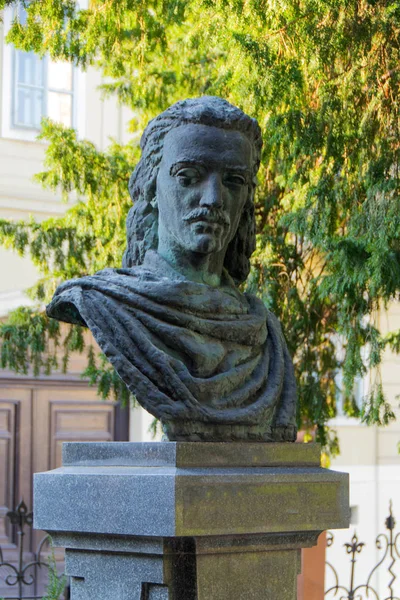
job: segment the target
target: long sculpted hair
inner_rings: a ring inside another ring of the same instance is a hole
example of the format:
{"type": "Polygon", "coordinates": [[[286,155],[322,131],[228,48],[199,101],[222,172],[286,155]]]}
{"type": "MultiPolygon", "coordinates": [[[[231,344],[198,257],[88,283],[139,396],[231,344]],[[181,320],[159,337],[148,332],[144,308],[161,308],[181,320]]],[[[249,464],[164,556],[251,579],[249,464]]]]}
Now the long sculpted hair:
{"type": "Polygon", "coordinates": [[[140,144],[142,152],[140,160],[130,178],[129,190],[134,206],[130,209],[127,220],[127,238],[128,244],[123,259],[123,266],[127,268],[142,264],[146,251],[151,249],[156,250],[158,245],[158,213],[156,201],[156,185],[159,166],[162,159],[165,135],[172,129],[187,123],[205,125],[242,132],[250,141],[253,151],[253,175],[248,197],[241,216],[236,233],[228,246],[224,261],[224,266],[237,285],[247,278],[250,268],[249,259],[255,248],[254,194],[256,183],[256,177],[260,163],[262,140],[261,131],[257,121],[222,98],[210,96],[179,101],[149,122],[142,136],[140,144]]]}

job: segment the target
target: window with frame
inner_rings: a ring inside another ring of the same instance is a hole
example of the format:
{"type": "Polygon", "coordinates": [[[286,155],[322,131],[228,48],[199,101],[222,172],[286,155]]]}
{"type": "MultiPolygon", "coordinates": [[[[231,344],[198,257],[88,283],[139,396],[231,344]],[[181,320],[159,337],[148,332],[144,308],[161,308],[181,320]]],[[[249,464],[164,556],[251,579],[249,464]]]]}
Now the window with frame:
{"type": "MultiPolygon", "coordinates": [[[[71,63],[63,62],[54,62],[48,57],[41,58],[33,52],[25,52],[14,48],[13,53],[13,62],[11,124],[12,128],[39,130],[41,119],[46,116],[68,127],[75,127],[74,110],[74,69],[71,63]]],[[[14,10],[14,14],[23,25],[26,21],[26,11],[19,2],[14,10]]]]}

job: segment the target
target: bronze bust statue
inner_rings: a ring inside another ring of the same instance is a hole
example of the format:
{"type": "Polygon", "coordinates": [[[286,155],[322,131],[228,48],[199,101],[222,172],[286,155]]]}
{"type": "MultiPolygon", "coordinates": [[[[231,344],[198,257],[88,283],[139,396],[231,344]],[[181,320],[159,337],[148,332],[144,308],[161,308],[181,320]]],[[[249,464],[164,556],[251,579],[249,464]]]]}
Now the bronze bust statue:
{"type": "Polygon", "coordinates": [[[249,259],[255,247],[254,194],[262,144],[261,132],[257,122],[223,99],[208,96],[177,102],[150,122],[141,139],[142,156],[131,177],[129,189],[134,204],[127,219],[127,245],[122,269],[105,269],[94,275],[61,284],[47,310],[48,316],[89,327],[100,347],[141,405],[161,420],[165,433],[170,440],[205,441],[294,441],[296,437],[296,388],[292,362],[278,321],[255,296],[241,293],[237,287],[249,275],[249,259]]]}

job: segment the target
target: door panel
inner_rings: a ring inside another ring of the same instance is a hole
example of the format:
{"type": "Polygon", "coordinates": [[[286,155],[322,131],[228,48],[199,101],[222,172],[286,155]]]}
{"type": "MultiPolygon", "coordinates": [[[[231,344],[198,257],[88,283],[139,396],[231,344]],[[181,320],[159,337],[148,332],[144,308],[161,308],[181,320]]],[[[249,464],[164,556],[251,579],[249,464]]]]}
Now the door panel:
{"type": "MultiPolygon", "coordinates": [[[[34,473],[58,468],[61,464],[62,443],[66,441],[127,441],[129,429],[129,409],[123,411],[113,402],[105,402],[98,399],[95,389],[80,381],[40,380],[25,380],[16,378],[12,382],[8,376],[6,383],[0,378],[0,543],[6,560],[17,563],[16,535],[5,518],[7,511],[15,507],[22,497],[29,508],[32,509],[32,481],[34,473]]],[[[24,559],[30,560],[45,532],[26,530],[24,559]]],[[[6,592],[0,579],[0,597],[6,592]]],[[[62,553],[56,552],[56,559],[62,559],[62,553]]]]}
{"type": "Polygon", "coordinates": [[[4,547],[13,547],[12,540],[12,531],[5,517],[9,507],[13,506],[16,493],[15,460],[16,448],[16,423],[17,403],[10,401],[5,401],[0,404],[0,482],[3,482],[0,486],[0,546],[4,547]]]}
{"type": "Polygon", "coordinates": [[[73,389],[58,387],[57,388],[39,389],[34,390],[33,413],[33,429],[37,439],[33,456],[34,461],[33,472],[45,471],[61,466],[61,451],[62,443],[66,441],[111,441],[115,440],[114,431],[114,423],[115,403],[99,401],[94,388],[73,389]]]}
{"type": "MultiPolygon", "coordinates": [[[[30,389],[7,387],[0,387],[0,542],[6,559],[12,559],[15,554],[15,533],[5,518],[6,513],[17,504],[20,498],[24,498],[27,504],[31,503],[32,482],[31,455],[31,419],[32,393],[30,389]]],[[[28,547],[31,542],[31,534],[28,530],[26,535],[28,547]]]]}

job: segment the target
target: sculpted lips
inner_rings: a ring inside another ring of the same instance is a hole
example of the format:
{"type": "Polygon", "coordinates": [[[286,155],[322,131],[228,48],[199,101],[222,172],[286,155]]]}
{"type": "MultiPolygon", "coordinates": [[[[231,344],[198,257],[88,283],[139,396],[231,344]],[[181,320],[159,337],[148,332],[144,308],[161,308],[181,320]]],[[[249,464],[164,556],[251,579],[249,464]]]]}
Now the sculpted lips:
{"type": "Polygon", "coordinates": [[[229,226],[230,224],[230,219],[228,215],[221,211],[217,210],[199,209],[195,209],[183,218],[184,221],[189,222],[200,222],[200,221],[222,225],[229,226]]]}

